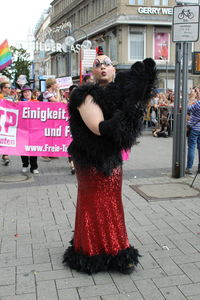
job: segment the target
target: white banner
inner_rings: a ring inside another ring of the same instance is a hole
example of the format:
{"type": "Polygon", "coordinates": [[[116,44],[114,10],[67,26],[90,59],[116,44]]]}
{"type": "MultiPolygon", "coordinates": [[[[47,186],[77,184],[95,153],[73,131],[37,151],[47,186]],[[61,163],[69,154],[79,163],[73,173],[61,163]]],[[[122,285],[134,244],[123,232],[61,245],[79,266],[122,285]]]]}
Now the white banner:
{"type": "Polygon", "coordinates": [[[72,77],[61,77],[63,78],[58,78],[56,79],[57,83],[59,89],[67,89],[73,84],[72,77]]]}

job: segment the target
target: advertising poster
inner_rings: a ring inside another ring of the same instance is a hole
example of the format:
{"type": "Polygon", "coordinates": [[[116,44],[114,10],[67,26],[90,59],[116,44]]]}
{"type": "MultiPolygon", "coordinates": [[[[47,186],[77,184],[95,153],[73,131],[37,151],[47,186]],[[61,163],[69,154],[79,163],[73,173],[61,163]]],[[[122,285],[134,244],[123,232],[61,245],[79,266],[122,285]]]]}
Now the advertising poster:
{"type": "Polygon", "coordinates": [[[154,33],[154,59],[157,60],[168,60],[169,58],[169,33],[165,33],[158,32],[154,33]]]}

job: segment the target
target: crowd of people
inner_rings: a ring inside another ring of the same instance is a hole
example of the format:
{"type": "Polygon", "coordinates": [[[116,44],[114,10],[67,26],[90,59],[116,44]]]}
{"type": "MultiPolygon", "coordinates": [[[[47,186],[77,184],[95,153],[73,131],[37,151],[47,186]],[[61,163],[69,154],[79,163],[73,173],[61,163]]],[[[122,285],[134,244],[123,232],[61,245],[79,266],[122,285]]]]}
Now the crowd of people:
{"type": "MultiPolygon", "coordinates": [[[[155,137],[169,137],[173,128],[173,116],[174,98],[174,94],[172,90],[167,90],[167,93],[157,93],[151,100],[147,109],[146,114],[146,120],[152,128],[152,135],[155,137]]],[[[188,96],[187,117],[187,123],[191,129],[187,141],[188,150],[187,153],[187,165],[185,173],[190,175],[193,173],[192,168],[194,161],[195,153],[195,149],[197,145],[199,160],[198,167],[198,171],[200,174],[200,87],[197,86],[190,89],[188,96]]]]}
{"type": "MultiPolygon", "coordinates": [[[[169,89],[165,92],[166,93],[162,92],[156,93],[155,97],[152,98],[146,111],[146,116],[145,120],[148,121],[148,126],[152,127],[152,135],[155,137],[169,137],[171,134],[172,129],[173,131],[173,116],[174,98],[174,94],[173,90],[169,89]]],[[[190,89],[190,91],[188,95],[188,105],[191,105],[196,103],[200,98],[200,89],[199,87],[195,87],[190,89]]],[[[189,121],[189,117],[188,115],[188,119],[189,121]]]]}

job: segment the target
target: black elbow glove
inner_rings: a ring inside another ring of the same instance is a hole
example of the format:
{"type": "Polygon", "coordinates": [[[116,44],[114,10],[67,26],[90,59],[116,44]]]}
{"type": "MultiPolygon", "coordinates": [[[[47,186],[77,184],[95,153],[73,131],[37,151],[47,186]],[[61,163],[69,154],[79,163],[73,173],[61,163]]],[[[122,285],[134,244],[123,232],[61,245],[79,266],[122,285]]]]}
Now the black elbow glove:
{"type": "Polygon", "coordinates": [[[123,112],[118,110],[119,111],[116,111],[112,118],[108,120],[103,121],[99,123],[99,129],[100,133],[102,136],[113,137],[116,139],[118,139],[120,135],[121,131],[121,122],[123,118],[123,112]]]}

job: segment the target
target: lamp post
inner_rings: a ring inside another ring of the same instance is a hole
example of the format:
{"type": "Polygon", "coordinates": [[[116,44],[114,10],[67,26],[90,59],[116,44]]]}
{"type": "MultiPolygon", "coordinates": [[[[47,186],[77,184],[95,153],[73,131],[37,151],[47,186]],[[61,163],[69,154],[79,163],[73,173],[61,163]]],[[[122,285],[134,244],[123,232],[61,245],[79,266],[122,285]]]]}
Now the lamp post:
{"type": "Polygon", "coordinates": [[[80,31],[84,34],[86,38],[81,45],[79,44],[75,46],[79,46],[75,48],[78,50],[79,54],[79,66],[80,80],[80,84],[82,84],[82,49],[90,49],[92,45],[92,43],[88,38],[87,33],[82,29],[77,29],[79,28],[75,29],[71,32],[71,30],[64,31],[67,33],[67,37],[66,37],[63,45],[61,46],[65,49],[66,45],[69,50],[69,62],[68,60],[69,66],[69,72],[71,76],[71,52],[72,50],[76,51],[74,47],[76,40],[74,36],[74,33],[78,31],[80,31]]]}

